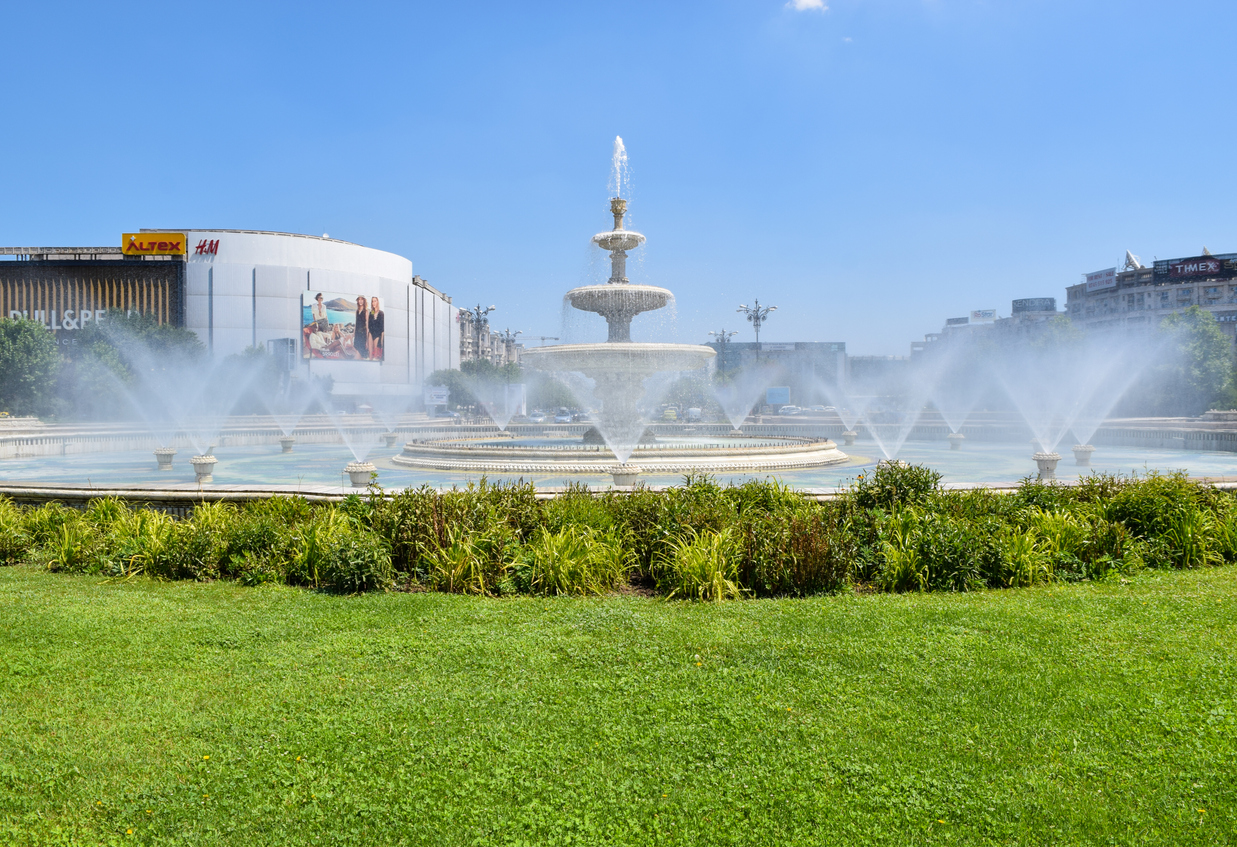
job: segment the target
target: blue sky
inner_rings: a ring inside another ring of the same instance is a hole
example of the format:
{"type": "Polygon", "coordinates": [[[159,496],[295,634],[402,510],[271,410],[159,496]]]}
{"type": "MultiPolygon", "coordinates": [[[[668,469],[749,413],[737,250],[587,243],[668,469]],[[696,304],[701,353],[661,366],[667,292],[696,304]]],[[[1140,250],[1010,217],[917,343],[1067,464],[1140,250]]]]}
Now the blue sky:
{"type": "Polygon", "coordinates": [[[119,244],[120,232],[143,226],[243,228],[322,233],[408,256],[419,273],[463,305],[498,305],[493,323],[533,335],[559,335],[561,295],[597,275],[587,238],[609,226],[606,190],[613,137],[624,136],[632,165],[632,225],[650,238],[632,278],[670,288],[677,294],[677,324],[655,330],[692,343],[723,327],[753,338],[733,309],[755,297],[779,306],[761,340],[845,341],[852,353],[906,354],[909,342],[973,308],[995,307],[1004,315],[1015,296],[1063,296],[1081,273],[1114,265],[1128,247],[1145,260],[1237,250],[1237,173],[1233,166],[1236,3],[993,0],[828,0],[826,8],[797,9],[781,0],[659,3],[199,4],[8,4],[0,76],[7,107],[1,139],[0,242],[6,245],[119,244]]]}

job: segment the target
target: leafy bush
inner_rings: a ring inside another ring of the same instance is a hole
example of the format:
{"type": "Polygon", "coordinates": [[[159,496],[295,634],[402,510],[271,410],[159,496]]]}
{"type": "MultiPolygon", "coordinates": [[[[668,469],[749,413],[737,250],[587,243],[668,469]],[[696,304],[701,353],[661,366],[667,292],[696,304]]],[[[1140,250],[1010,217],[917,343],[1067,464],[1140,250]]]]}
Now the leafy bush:
{"type": "Polygon", "coordinates": [[[1105,512],[1107,518],[1122,523],[1136,536],[1146,538],[1157,536],[1167,528],[1167,521],[1182,510],[1189,510],[1200,505],[1201,486],[1188,480],[1183,473],[1178,472],[1166,475],[1153,473],[1141,479],[1131,480],[1120,486],[1107,505],[1105,512]]]}
{"type": "Polygon", "coordinates": [[[372,532],[362,531],[333,539],[324,551],[319,568],[320,581],[318,586],[323,590],[348,594],[387,589],[392,583],[394,574],[389,550],[384,541],[372,532]]]}
{"type": "Polygon", "coordinates": [[[734,530],[740,551],[736,577],[742,587],[756,596],[801,596],[838,590],[849,582],[856,551],[856,539],[840,508],[833,504],[825,505],[806,502],[799,496],[795,500],[770,505],[777,510],[771,513],[752,508],[742,509],[734,530]]]}
{"type": "Polygon", "coordinates": [[[443,493],[424,487],[387,496],[376,490],[333,505],[315,505],[299,497],[276,497],[244,504],[200,503],[186,520],[111,498],[98,498],[79,511],[55,503],[28,510],[0,498],[0,563],[29,562],[64,572],[177,579],[231,578],[248,585],[277,582],[345,593],[386,589],[398,580],[444,591],[479,594],[601,594],[629,579],[675,597],[717,601],[742,596],[801,596],[843,589],[857,581],[891,592],[1039,586],[1054,580],[1097,579],[1147,566],[1193,568],[1237,560],[1237,497],[1174,474],[1131,478],[1097,475],[1072,486],[1025,480],[1014,493],[941,491],[938,474],[926,468],[884,462],[838,500],[818,504],[774,480],[723,486],[707,475],[688,475],[681,486],[658,492],[639,486],[629,492],[595,494],[582,484],[543,504],[528,483],[491,485],[487,481],[443,493]]]}
{"type": "Polygon", "coordinates": [[[926,501],[931,493],[938,489],[941,477],[940,473],[921,465],[911,465],[901,462],[885,461],[877,464],[874,470],[869,473],[859,475],[849,494],[856,506],[861,509],[880,509],[888,511],[901,506],[920,504],[926,501]]]}

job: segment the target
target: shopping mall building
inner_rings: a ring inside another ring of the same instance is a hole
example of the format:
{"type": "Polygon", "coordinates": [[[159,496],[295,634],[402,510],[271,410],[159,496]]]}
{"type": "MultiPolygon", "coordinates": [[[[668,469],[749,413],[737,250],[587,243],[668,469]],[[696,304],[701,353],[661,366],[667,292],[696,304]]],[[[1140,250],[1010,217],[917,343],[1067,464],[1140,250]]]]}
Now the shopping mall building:
{"type": "Polygon", "coordinates": [[[93,321],[105,320],[108,309],[143,312],[161,322],[194,330],[213,356],[226,356],[260,344],[278,353],[300,377],[331,376],[337,395],[419,394],[422,382],[432,371],[459,366],[459,322],[450,298],[413,274],[412,262],[400,256],[327,237],[238,230],[146,230],[123,234],[118,245],[109,247],[0,247],[0,287],[0,315],[38,321],[49,328],[63,345],[73,345],[76,333],[93,321]]]}

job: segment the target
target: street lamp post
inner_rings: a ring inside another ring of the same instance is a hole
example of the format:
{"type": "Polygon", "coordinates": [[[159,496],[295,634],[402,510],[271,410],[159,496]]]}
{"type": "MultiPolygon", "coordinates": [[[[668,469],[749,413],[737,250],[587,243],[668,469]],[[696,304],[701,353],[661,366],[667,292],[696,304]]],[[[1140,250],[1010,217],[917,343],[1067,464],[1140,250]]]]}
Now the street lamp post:
{"type": "Polygon", "coordinates": [[[504,358],[506,358],[509,349],[514,355],[514,346],[518,335],[522,334],[522,331],[515,331],[513,334],[509,328],[500,334],[504,342],[504,358]]]}
{"type": "Polygon", "coordinates": [[[726,331],[724,328],[718,332],[709,331],[708,335],[714,337],[718,346],[717,353],[716,366],[719,371],[728,371],[731,365],[730,358],[728,354],[728,345],[732,336],[738,334],[737,331],[726,331]]]}
{"type": "Polygon", "coordinates": [[[474,309],[464,311],[470,314],[473,327],[475,343],[474,348],[474,358],[481,358],[481,326],[483,322],[488,323],[487,315],[496,310],[496,306],[492,305],[487,308],[482,308],[479,303],[474,309]]]}
{"type": "Polygon", "coordinates": [[[757,343],[759,343],[759,337],[760,327],[767,318],[769,314],[777,310],[776,306],[761,307],[758,300],[754,300],[754,306],[750,307],[743,303],[736,311],[745,314],[748,321],[752,323],[757,343]]]}

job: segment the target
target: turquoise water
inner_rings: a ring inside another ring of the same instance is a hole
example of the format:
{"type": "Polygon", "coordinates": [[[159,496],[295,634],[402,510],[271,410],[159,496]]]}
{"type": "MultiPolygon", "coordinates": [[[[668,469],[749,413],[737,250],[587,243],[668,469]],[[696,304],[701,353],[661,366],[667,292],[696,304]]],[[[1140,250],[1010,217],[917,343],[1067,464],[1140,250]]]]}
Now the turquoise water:
{"type": "MultiPolygon", "coordinates": [[[[184,450],[176,456],[172,472],[157,472],[152,452],[88,454],[0,460],[0,482],[81,485],[126,485],[193,484],[194,474],[188,461],[191,451],[184,450]]],[[[342,468],[354,458],[344,445],[297,445],[295,453],[285,454],[276,446],[218,448],[214,480],[215,485],[348,486],[342,468]]],[[[897,458],[940,470],[947,483],[1007,483],[1035,473],[1030,445],[967,443],[960,451],[951,451],[945,442],[907,442],[897,458]]],[[[1098,447],[1092,459],[1092,470],[1126,474],[1182,470],[1194,476],[1237,476],[1237,454],[1216,452],[1193,453],[1177,450],[1144,450],[1098,447]]],[[[737,482],[753,478],[778,478],[793,486],[814,488],[843,486],[883,457],[874,445],[862,443],[843,450],[851,457],[847,463],[824,468],[775,473],[717,475],[720,480],[737,482]]],[[[423,485],[448,487],[478,480],[481,475],[397,467],[390,460],[400,449],[376,446],[367,458],[378,467],[380,485],[387,488],[423,485]]],[[[608,477],[593,475],[570,476],[545,474],[528,477],[540,487],[555,487],[579,480],[598,486],[608,484],[608,477]]],[[[1064,450],[1057,477],[1070,480],[1090,471],[1075,467],[1072,455],[1064,450]]],[[[677,484],[681,475],[648,475],[641,479],[652,485],[677,484]]],[[[489,474],[491,480],[515,478],[489,474]]]]}

